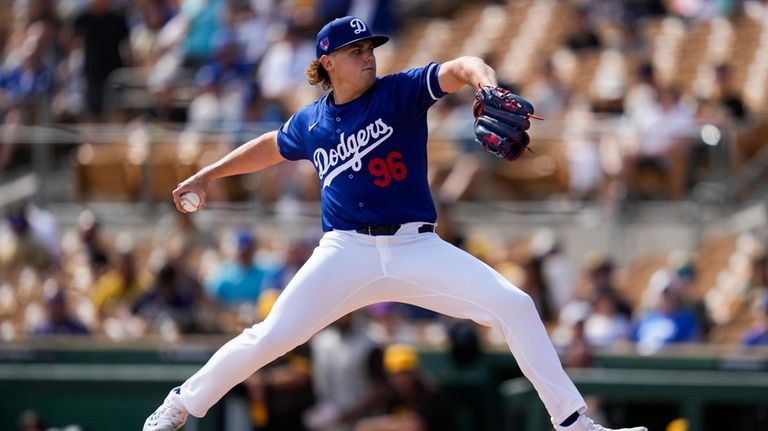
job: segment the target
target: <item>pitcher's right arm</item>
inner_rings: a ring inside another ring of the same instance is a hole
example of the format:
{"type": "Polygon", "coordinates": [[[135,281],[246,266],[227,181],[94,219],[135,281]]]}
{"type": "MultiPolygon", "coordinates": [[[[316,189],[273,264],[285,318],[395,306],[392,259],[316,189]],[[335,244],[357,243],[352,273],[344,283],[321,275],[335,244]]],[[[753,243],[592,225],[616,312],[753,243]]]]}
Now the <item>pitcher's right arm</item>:
{"type": "Polygon", "coordinates": [[[201,197],[200,209],[204,208],[207,200],[206,192],[208,183],[215,179],[258,171],[286,160],[280,153],[277,146],[277,131],[271,131],[247,142],[212,164],[203,168],[192,176],[179,184],[172,194],[177,209],[182,212],[186,212],[180,207],[180,198],[184,193],[193,192],[201,197]]]}

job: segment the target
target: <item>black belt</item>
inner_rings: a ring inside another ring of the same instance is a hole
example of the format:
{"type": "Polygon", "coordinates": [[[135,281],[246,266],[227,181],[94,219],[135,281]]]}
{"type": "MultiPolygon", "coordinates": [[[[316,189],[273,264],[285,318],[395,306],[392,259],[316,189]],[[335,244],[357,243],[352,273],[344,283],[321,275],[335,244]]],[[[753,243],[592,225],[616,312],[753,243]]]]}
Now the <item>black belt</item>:
{"type": "MultiPolygon", "coordinates": [[[[365,234],[373,236],[386,235],[393,235],[400,229],[401,225],[399,224],[392,225],[377,225],[358,228],[354,229],[358,233],[365,234]]],[[[435,224],[424,224],[419,227],[418,232],[421,233],[434,232],[435,228],[435,224]]]]}

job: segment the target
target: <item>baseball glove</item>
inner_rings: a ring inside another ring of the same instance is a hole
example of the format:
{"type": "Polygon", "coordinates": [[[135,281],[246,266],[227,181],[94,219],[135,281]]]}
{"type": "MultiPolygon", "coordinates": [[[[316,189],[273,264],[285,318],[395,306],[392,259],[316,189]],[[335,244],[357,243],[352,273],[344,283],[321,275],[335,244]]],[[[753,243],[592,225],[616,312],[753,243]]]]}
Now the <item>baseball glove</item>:
{"type": "Polygon", "coordinates": [[[514,160],[521,156],[529,144],[530,139],[526,131],[530,126],[529,118],[542,119],[534,115],[534,109],[531,103],[519,96],[501,87],[484,86],[479,88],[475,93],[475,101],[473,107],[473,112],[475,117],[474,128],[477,142],[482,145],[484,150],[498,157],[508,160],[514,160]]]}

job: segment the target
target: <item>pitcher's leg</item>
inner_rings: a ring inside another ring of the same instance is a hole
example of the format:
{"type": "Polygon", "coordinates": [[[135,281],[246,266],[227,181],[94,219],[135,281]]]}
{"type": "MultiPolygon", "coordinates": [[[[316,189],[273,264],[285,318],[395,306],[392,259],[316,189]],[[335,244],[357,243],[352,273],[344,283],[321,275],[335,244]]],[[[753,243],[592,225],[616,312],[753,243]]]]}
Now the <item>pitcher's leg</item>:
{"type": "Polygon", "coordinates": [[[564,370],[531,298],[490,267],[467,253],[435,237],[422,244],[392,253],[397,256],[389,267],[391,275],[414,285],[413,291],[422,294],[400,300],[448,315],[470,319],[493,328],[503,335],[523,373],[533,384],[551,416],[560,423],[576,411],[583,411],[586,407],[582,397],[564,370]],[[434,296],[422,296],[429,291],[434,296]]]}
{"type": "Polygon", "coordinates": [[[352,251],[326,246],[321,245],[280,295],[266,319],[243,332],[220,348],[203,367],[183,384],[180,395],[184,406],[192,415],[200,417],[233,387],[270,362],[306,341],[316,332],[366,301],[366,287],[380,276],[380,267],[375,259],[366,258],[361,250],[352,251]]]}

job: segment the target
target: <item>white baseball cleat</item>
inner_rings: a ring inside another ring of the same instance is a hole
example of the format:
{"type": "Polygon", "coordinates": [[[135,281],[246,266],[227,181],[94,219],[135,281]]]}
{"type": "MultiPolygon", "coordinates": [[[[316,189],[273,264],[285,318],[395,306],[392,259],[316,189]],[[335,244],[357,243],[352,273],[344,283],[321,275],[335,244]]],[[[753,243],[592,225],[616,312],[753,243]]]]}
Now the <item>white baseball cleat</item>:
{"type": "Polygon", "coordinates": [[[143,427],[143,431],[173,431],[177,430],[183,426],[188,418],[189,414],[183,405],[180,398],[180,388],[178,387],[172,390],[165,399],[162,405],[158,407],[156,411],[146,419],[143,427]]]}
{"type": "Polygon", "coordinates": [[[566,427],[565,426],[555,425],[555,429],[558,431],[649,431],[644,427],[639,427],[615,429],[607,428],[595,423],[593,420],[584,415],[580,415],[574,423],[566,427]]]}

